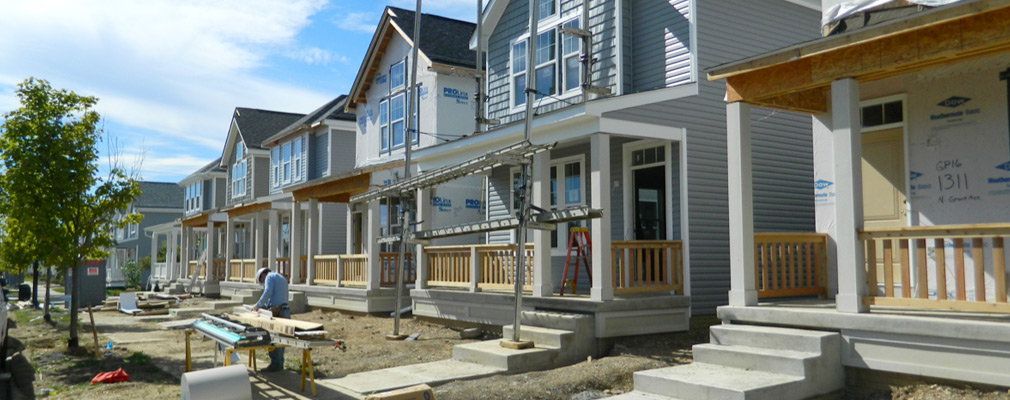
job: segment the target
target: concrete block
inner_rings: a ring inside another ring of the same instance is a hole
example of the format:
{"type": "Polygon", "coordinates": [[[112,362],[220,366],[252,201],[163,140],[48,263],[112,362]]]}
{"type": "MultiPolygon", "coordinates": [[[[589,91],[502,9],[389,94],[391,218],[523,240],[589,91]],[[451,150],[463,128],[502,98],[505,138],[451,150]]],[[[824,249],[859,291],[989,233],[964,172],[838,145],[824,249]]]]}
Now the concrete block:
{"type": "Polygon", "coordinates": [[[838,335],[836,333],[819,331],[774,327],[747,325],[715,325],[710,328],[710,344],[735,345],[807,352],[820,353],[830,337],[838,335]]]}
{"type": "Polygon", "coordinates": [[[473,363],[504,370],[510,373],[516,373],[553,368],[559,350],[555,348],[545,348],[537,347],[529,349],[517,350],[501,347],[498,340],[487,341],[456,345],[453,349],[453,359],[457,361],[473,363]]]}
{"type": "Polygon", "coordinates": [[[212,308],[206,307],[201,307],[197,308],[190,308],[170,309],[170,315],[176,318],[191,318],[198,317],[204,313],[213,314],[222,313],[227,310],[216,310],[212,308]]]}
{"type": "Polygon", "coordinates": [[[204,304],[209,307],[215,310],[226,309],[230,309],[234,307],[243,304],[237,301],[227,300],[221,300],[219,301],[211,301],[204,304]]]}
{"type": "MultiPolygon", "coordinates": [[[[532,341],[539,347],[563,348],[571,344],[575,336],[575,333],[565,330],[545,328],[534,326],[520,326],[520,339],[532,341]]],[[[502,337],[510,340],[513,336],[513,325],[504,325],[502,337]]]]}
{"type": "Polygon", "coordinates": [[[792,351],[788,350],[758,348],[754,347],[707,344],[693,345],[693,356],[696,363],[705,363],[751,370],[779,373],[799,377],[804,377],[818,355],[814,353],[792,351]]]}
{"type": "Polygon", "coordinates": [[[734,368],[701,363],[696,363],[681,366],[634,372],[635,391],[657,394],[676,394],[679,398],[690,399],[762,400],[778,400],[803,397],[797,397],[790,391],[804,379],[799,377],[760,371],[750,371],[734,368]]]}

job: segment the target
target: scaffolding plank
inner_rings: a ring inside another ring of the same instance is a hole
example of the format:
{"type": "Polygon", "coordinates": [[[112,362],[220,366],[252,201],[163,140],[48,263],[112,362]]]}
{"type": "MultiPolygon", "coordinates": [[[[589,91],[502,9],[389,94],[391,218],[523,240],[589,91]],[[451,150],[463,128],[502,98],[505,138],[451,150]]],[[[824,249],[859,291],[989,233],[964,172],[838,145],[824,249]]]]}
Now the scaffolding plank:
{"type": "MultiPolygon", "coordinates": [[[[435,239],[506,230],[517,229],[520,221],[516,218],[499,219],[462,224],[408,233],[407,243],[413,243],[435,239]]],[[[534,221],[530,221],[527,226],[531,229],[555,230],[555,224],[565,222],[580,220],[599,218],[603,216],[602,210],[582,206],[556,210],[551,210],[537,215],[534,221]]],[[[378,238],[378,243],[396,243],[401,240],[400,235],[391,235],[378,238]]]]}

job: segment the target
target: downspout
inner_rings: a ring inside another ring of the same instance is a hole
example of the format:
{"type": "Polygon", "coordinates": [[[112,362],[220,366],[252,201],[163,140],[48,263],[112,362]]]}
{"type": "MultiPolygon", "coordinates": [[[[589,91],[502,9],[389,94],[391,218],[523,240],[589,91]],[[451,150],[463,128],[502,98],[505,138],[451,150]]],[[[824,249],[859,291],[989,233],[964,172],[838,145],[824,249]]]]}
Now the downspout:
{"type": "Polygon", "coordinates": [[[482,34],[483,30],[482,26],[483,0],[477,0],[477,16],[476,35],[477,41],[476,56],[476,60],[475,64],[476,68],[475,81],[476,79],[475,102],[475,121],[474,134],[478,133],[482,131],[482,125],[484,118],[484,114],[483,109],[484,105],[483,86],[483,67],[482,62],[483,57],[482,34]]]}

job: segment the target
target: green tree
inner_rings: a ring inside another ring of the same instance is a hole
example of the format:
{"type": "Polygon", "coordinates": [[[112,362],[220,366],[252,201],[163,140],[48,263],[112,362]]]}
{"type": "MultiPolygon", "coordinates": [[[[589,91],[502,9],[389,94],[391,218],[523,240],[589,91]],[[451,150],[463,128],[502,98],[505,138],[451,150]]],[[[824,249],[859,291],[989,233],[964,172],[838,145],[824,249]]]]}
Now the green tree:
{"type": "Polygon", "coordinates": [[[140,192],[138,183],[118,164],[109,165],[108,176],[100,176],[96,144],[101,140],[100,116],[93,108],[98,99],[94,97],[80,95],[64,89],[55,89],[45,80],[30,78],[19,84],[16,93],[21,107],[5,114],[0,131],[0,245],[1,269],[22,270],[31,262],[37,260],[72,272],[71,315],[69,347],[78,347],[79,269],[85,259],[97,259],[107,256],[105,249],[113,247],[112,228],[139,222],[140,216],[133,213],[122,219],[117,218],[117,211],[126,209],[140,192]]]}

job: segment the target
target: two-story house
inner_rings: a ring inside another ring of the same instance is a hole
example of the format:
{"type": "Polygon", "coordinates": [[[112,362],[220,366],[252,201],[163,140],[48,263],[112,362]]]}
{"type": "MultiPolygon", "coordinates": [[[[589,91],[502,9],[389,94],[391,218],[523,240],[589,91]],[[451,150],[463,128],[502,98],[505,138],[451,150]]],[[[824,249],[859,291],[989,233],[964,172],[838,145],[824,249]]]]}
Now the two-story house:
{"type": "Polygon", "coordinates": [[[186,247],[191,253],[187,258],[190,262],[183,263],[182,258],[184,227],[194,229],[188,233],[204,235],[208,221],[219,221],[223,218],[218,211],[225,205],[225,182],[228,173],[220,166],[220,159],[216,159],[182,179],[178,184],[185,192],[182,200],[183,214],[179,220],[156,225],[146,229],[152,241],[152,246],[165,249],[165,254],[152,262],[152,280],[162,287],[175,283],[172,290],[176,292],[197,291],[207,293],[205,286],[206,278],[190,279],[193,273],[201,274],[206,271],[196,271],[196,260],[200,256],[195,246],[186,247]]]}
{"type": "MultiPolygon", "coordinates": [[[[430,218],[438,204],[429,188],[453,176],[484,175],[485,226],[502,225],[514,214],[518,163],[532,159],[532,204],[546,210],[587,206],[602,211],[603,217],[557,224],[556,231],[533,230],[524,288],[530,298],[523,303],[527,308],[577,311],[595,316],[596,338],[687,329],[689,315],[713,313],[716,306],[726,304],[729,280],[726,131],[723,85],[698,79],[702,70],[729,60],[819,35],[817,29],[797,21],[816,22],[820,16],[817,5],[781,0],[763,2],[670,0],[537,0],[537,30],[530,33],[530,1],[492,0],[482,14],[483,34],[470,40],[472,48],[486,48],[486,116],[502,123],[481,133],[419,149],[414,154],[418,178],[355,198],[381,198],[383,191],[417,189],[419,231],[447,227],[430,218]],[[586,227],[591,241],[590,268],[565,268],[571,227],[586,227]],[[523,143],[527,89],[534,91],[531,143],[523,143]],[[569,292],[577,278],[576,293],[561,295],[562,288],[569,292]],[[528,86],[527,67],[537,78],[528,86]]],[[[489,233],[467,236],[469,245],[420,247],[415,289],[411,291],[415,315],[492,324],[510,324],[514,318],[515,230],[495,230],[478,227],[466,228],[489,233]]],[[[794,113],[770,111],[754,115],[755,213],[757,230],[812,231],[813,201],[809,191],[812,174],[810,121],[794,113]]]]}
{"type": "MultiPolygon", "coordinates": [[[[321,254],[343,254],[348,246],[346,238],[348,219],[347,205],[335,199],[326,197],[307,199],[297,198],[291,194],[296,188],[315,187],[354,168],[355,116],[344,111],[349,97],[341,95],[324,104],[315,110],[263,138],[260,144],[269,154],[267,194],[257,198],[251,207],[239,207],[228,211],[230,215],[258,213],[267,217],[269,226],[277,226],[266,233],[266,252],[262,253],[254,248],[252,252],[239,249],[241,242],[233,242],[226,268],[226,282],[222,282],[222,290],[229,293],[255,288],[252,275],[257,265],[270,265],[290,280],[290,290],[304,292],[313,280],[315,256],[321,254]]],[[[238,223],[228,225],[229,237],[244,237],[245,225],[238,223]]],[[[256,243],[262,244],[263,239],[252,239],[256,243]]]]}
{"type": "MultiPolygon", "coordinates": [[[[152,264],[156,261],[158,248],[152,245],[143,232],[151,227],[173,221],[182,216],[183,210],[181,204],[183,196],[183,188],[176,183],[166,182],[149,182],[143,181],[139,183],[141,193],[123,213],[123,215],[137,213],[143,216],[141,221],[136,224],[128,224],[121,228],[117,228],[115,234],[116,244],[115,248],[111,249],[107,260],[106,285],[114,287],[122,287],[125,283],[122,268],[126,263],[136,263],[143,257],[151,256],[152,264]]],[[[142,274],[141,284],[146,285],[154,270],[144,270],[142,274]]]]}
{"type": "MultiPolygon", "coordinates": [[[[283,189],[285,193],[290,192],[295,202],[344,203],[347,208],[346,246],[337,252],[324,251],[313,253],[305,285],[295,288],[306,293],[309,305],[365,312],[387,312],[394,309],[395,296],[393,267],[397,256],[395,244],[378,243],[377,238],[400,232],[398,198],[351,203],[350,196],[402,179],[404,172],[404,153],[406,146],[418,149],[458,139],[474,132],[475,53],[468,48],[467,40],[474,30],[474,24],[428,14],[421,15],[421,37],[416,70],[412,71],[411,48],[413,43],[415,12],[387,6],[382,15],[345,105],[346,112],[354,116],[355,126],[354,148],[342,147],[342,151],[353,150],[354,169],[283,189]],[[408,112],[411,75],[416,75],[418,101],[414,112],[408,112]],[[407,118],[414,117],[413,131],[407,132],[407,118]]],[[[445,221],[482,219],[482,208],[465,208],[466,199],[480,199],[484,178],[477,176],[444,186],[445,221]]],[[[413,281],[412,270],[405,280],[413,281]]]]}

